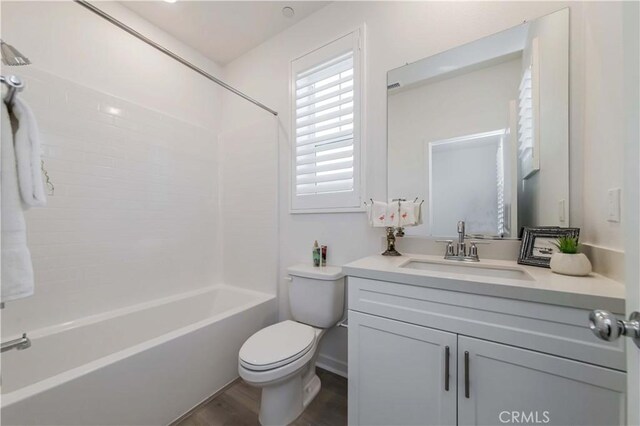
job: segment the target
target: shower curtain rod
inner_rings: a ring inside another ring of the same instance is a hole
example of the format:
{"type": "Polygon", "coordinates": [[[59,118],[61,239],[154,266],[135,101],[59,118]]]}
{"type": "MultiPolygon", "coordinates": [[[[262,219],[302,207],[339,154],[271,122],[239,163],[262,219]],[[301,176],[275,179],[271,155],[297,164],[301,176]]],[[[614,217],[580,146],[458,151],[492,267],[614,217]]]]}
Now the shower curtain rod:
{"type": "Polygon", "coordinates": [[[277,116],[278,112],[257,101],[226,83],[217,78],[200,68],[150,39],[140,33],[102,10],[94,6],[87,1],[83,0],[73,0],[78,4],[92,12],[147,44],[198,73],[208,79],[274,115],[277,116]]]}

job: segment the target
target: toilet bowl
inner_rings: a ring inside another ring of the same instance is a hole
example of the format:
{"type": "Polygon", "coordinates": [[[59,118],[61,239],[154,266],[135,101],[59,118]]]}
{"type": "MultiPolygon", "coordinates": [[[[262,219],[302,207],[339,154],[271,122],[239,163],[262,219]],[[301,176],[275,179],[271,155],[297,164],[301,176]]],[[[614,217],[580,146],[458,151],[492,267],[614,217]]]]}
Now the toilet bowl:
{"type": "Polygon", "coordinates": [[[266,426],[285,425],[294,421],[304,410],[318,393],[321,386],[320,380],[314,371],[320,342],[327,329],[334,326],[341,317],[344,309],[344,280],[341,268],[333,267],[320,268],[304,265],[299,265],[288,269],[292,280],[289,292],[291,309],[294,320],[286,320],[262,329],[250,337],[239,350],[239,374],[248,384],[261,388],[262,392],[259,419],[261,424],[266,426]]]}

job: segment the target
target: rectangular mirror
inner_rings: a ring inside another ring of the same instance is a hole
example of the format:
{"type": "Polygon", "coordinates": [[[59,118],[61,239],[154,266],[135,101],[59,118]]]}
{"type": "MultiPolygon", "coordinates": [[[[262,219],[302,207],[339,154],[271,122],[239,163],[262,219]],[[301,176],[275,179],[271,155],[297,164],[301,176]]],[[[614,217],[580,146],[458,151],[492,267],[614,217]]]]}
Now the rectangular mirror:
{"type": "Polygon", "coordinates": [[[390,199],[423,199],[424,224],[404,231],[409,235],[445,237],[456,235],[457,220],[466,221],[467,234],[489,238],[518,238],[522,226],[569,226],[569,89],[568,85],[569,47],[569,9],[564,9],[554,13],[407,65],[388,72],[388,195],[390,199]]]}

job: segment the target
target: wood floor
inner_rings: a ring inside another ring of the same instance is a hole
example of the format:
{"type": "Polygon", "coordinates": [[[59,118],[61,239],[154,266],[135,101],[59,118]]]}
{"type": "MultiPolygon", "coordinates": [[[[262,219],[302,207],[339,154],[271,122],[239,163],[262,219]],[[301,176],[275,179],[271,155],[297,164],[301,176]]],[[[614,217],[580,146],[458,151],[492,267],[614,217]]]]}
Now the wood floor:
{"type": "MultiPolygon", "coordinates": [[[[260,395],[260,389],[249,386],[240,379],[221,394],[203,406],[199,408],[188,417],[179,422],[176,426],[259,426],[258,418],[260,395]]],[[[305,411],[292,425],[298,426],[336,426],[347,425],[347,380],[340,376],[318,368],[317,372],[322,384],[320,392],[305,411]]]]}

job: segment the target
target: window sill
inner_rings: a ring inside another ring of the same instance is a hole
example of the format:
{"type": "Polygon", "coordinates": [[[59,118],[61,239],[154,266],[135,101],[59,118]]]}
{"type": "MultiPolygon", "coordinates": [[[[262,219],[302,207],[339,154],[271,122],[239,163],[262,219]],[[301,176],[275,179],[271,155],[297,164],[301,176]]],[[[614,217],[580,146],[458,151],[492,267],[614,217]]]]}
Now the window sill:
{"type": "Polygon", "coordinates": [[[352,207],[350,208],[337,208],[315,209],[300,209],[296,210],[292,209],[289,209],[289,214],[295,215],[300,214],[312,214],[335,213],[363,213],[367,210],[363,207],[352,207]]]}

